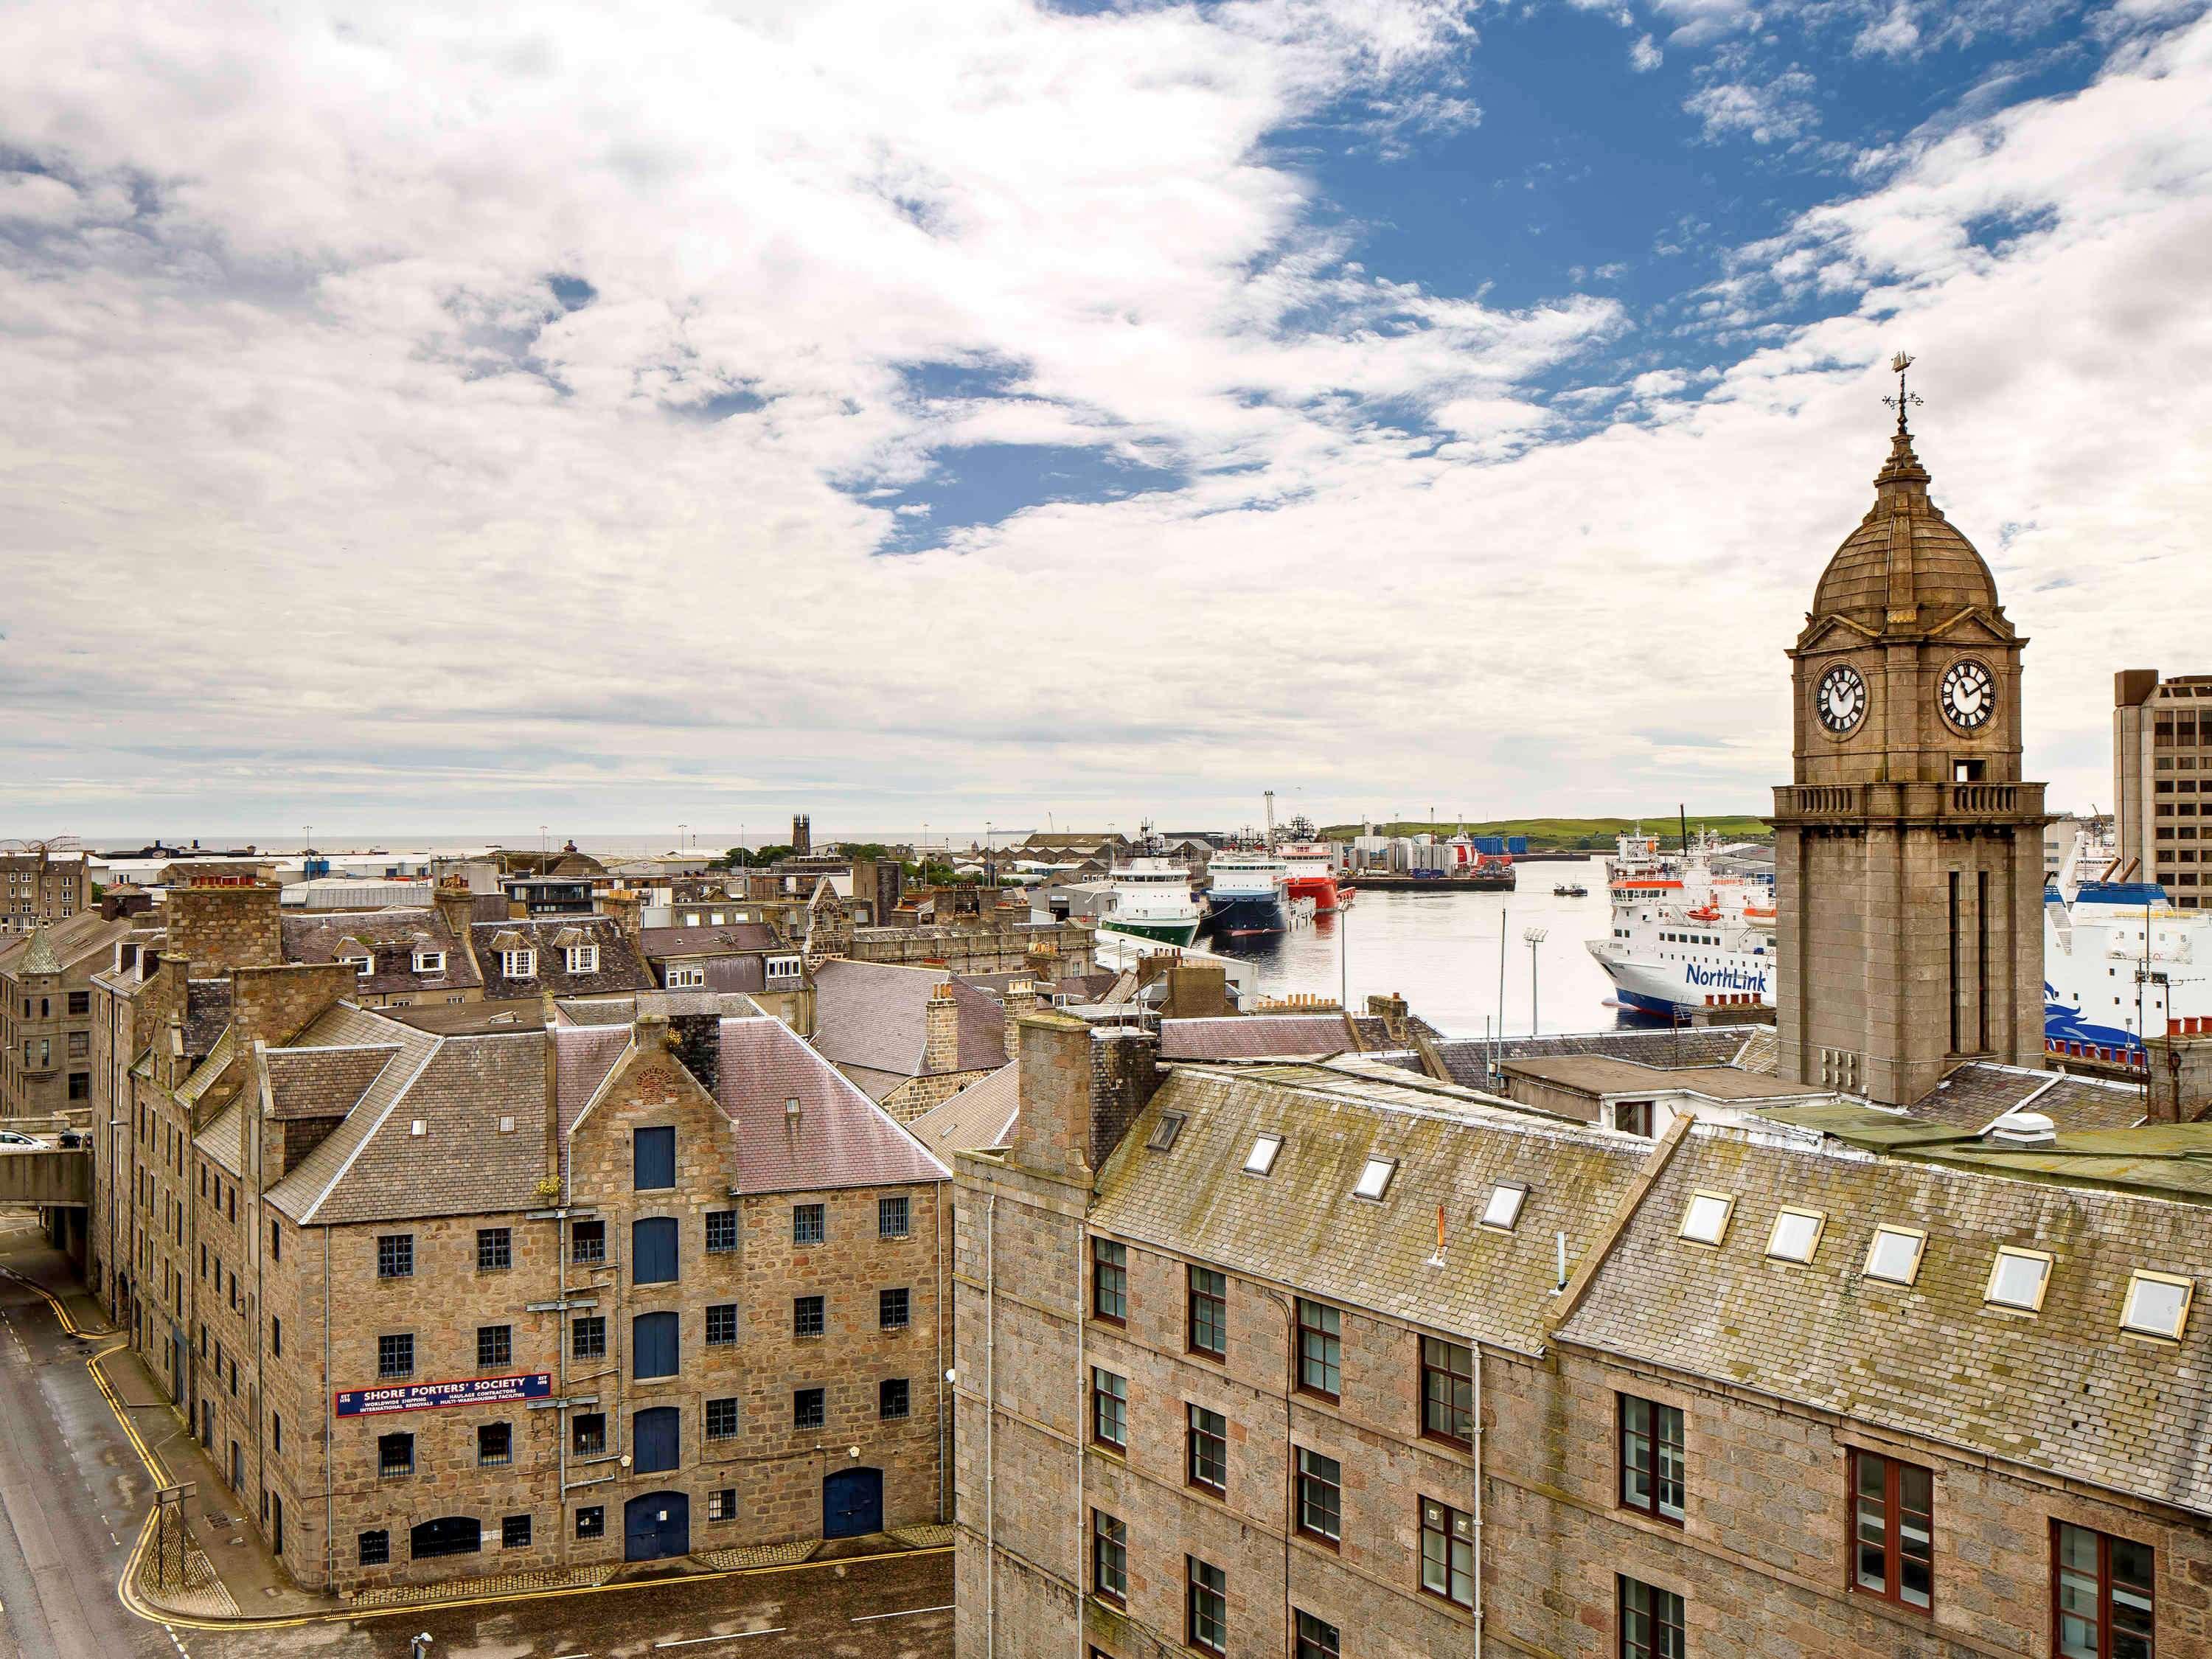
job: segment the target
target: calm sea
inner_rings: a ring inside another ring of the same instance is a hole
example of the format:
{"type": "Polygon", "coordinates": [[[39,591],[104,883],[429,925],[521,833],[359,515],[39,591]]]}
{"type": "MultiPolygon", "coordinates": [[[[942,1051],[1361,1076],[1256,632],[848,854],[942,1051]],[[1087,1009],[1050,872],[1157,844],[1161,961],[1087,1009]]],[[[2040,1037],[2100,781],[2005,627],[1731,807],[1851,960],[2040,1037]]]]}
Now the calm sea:
{"type": "Polygon", "coordinates": [[[1346,982],[1353,1007],[1372,993],[1404,994],[1415,1012],[1449,1036],[1479,1037],[1497,1025],[1501,1005],[1500,940],[1504,939],[1502,994],[1504,1033],[1583,1031],[1645,1022],[1612,1006],[1613,987],[1585,948],[1585,940],[1605,937],[1609,928],[1603,861],[1596,857],[1583,862],[1549,861],[1522,866],[1513,893],[1362,892],[1349,910],[1279,935],[1211,942],[1207,947],[1256,963],[1261,991],[1272,994],[1304,991],[1334,998],[1346,982]],[[1553,886],[1578,881],[1589,890],[1584,899],[1555,896],[1553,886]],[[1526,934],[1540,928],[1541,940],[1532,946],[1526,934]]]}

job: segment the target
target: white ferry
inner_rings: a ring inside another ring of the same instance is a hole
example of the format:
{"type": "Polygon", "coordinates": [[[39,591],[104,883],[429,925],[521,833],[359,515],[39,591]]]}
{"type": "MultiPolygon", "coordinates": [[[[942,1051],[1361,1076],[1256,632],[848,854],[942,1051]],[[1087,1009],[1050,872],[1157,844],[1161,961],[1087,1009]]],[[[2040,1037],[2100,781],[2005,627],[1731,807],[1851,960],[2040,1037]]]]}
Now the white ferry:
{"type": "Polygon", "coordinates": [[[1198,932],[1203,911],[1194,893],[1190,872],[1180,861],[1163,857],[1137,857],[1127,866],[1113,867],[1109,873],[1113,905],[1100,919],[1099,928],[1181,946],[1189,946],[1198,932]]]}
{"type": "Polygon", "coordinates": [[[2050,1058],[2141,1071],[2145,1062],[2144,1037],[2212,1032],[2212,912],[2178,909],[2159,884],[2110,879],[2118,862],[2106,823],[2080,830],[2045,898],[2045,1050],[2050,1058]]]}
{"type": "Polygon", "coordinates": [[[1715,874],[1708,842],[1672,858],[1660,854],[1657,840],[1638,831],[1619,837],[1617,857],[1607,861],[1612,926],[1607,938],[1588,941],[1587,947],[1613,983],[1619,1001],[1634,1010],[1674,1018],[1707,1007],[1739,1004],[1773,1004],[1778,960],[1773,950],[1774,908],[1771,888],[1761,880],[1715,874]]]}

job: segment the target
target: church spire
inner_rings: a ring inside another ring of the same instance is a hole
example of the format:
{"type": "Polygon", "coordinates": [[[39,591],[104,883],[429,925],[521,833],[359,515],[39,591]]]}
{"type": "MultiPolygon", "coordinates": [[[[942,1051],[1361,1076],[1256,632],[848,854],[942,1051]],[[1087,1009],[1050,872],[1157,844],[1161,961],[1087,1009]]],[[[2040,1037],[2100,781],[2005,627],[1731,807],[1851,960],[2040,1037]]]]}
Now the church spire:
{"type": "Polygon", "coordinates": [[[1923,404],[1923,399],[1907,389],[1906,373],[1917,360],[1901,350],[1893,357],[1890,367],[1899,380],[1897,393],[1882,400],[1897,412],[1897,424],[1888,459],[1875,479],[1878,495],[1875,514],[1908,514],[1926,509],[1926,488],[1931,478],[1913,450],[1907,417],[1909,408],[1923,404]]]}

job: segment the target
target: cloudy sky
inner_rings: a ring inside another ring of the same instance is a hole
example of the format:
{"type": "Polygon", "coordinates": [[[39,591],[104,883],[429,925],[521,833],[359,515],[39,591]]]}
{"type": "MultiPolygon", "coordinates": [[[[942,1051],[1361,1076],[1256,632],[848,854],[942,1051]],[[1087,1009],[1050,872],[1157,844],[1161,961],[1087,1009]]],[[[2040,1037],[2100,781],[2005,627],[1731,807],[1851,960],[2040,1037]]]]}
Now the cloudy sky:
{"type": "Polygon", "coordinates": [[[2211,670],[2212,22],[2199,3],[2045,0],[1247,0],[1239,4],[858,3],[159,6],[44,0],[0,14],[0,834],[450,833],[763,827],[796,807],[836,828],[1252,819],[1263,787],[1317,816],[1757,809],[1788,770],[1786,643],[1886,450],[1883,361],[1912,349],[1936,497],[1988,556],[2029,648],[2030,768],[2063,804],[2106,801],[2111,672],[2211,670]]]}

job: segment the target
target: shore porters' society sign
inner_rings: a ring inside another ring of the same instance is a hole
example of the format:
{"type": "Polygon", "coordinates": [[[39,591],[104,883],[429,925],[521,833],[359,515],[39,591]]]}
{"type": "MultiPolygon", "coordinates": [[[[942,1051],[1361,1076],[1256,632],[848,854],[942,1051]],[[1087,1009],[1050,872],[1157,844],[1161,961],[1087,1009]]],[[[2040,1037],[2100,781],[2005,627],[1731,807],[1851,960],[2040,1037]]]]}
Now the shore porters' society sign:
{"type": "Polygon", "coordinates": [[[542,1372],[337,1391],[335,1395],[335,1414],[341,1418],[486,1403],[533,1400],[550,1397],[552,1374],[542,1372]]]}

